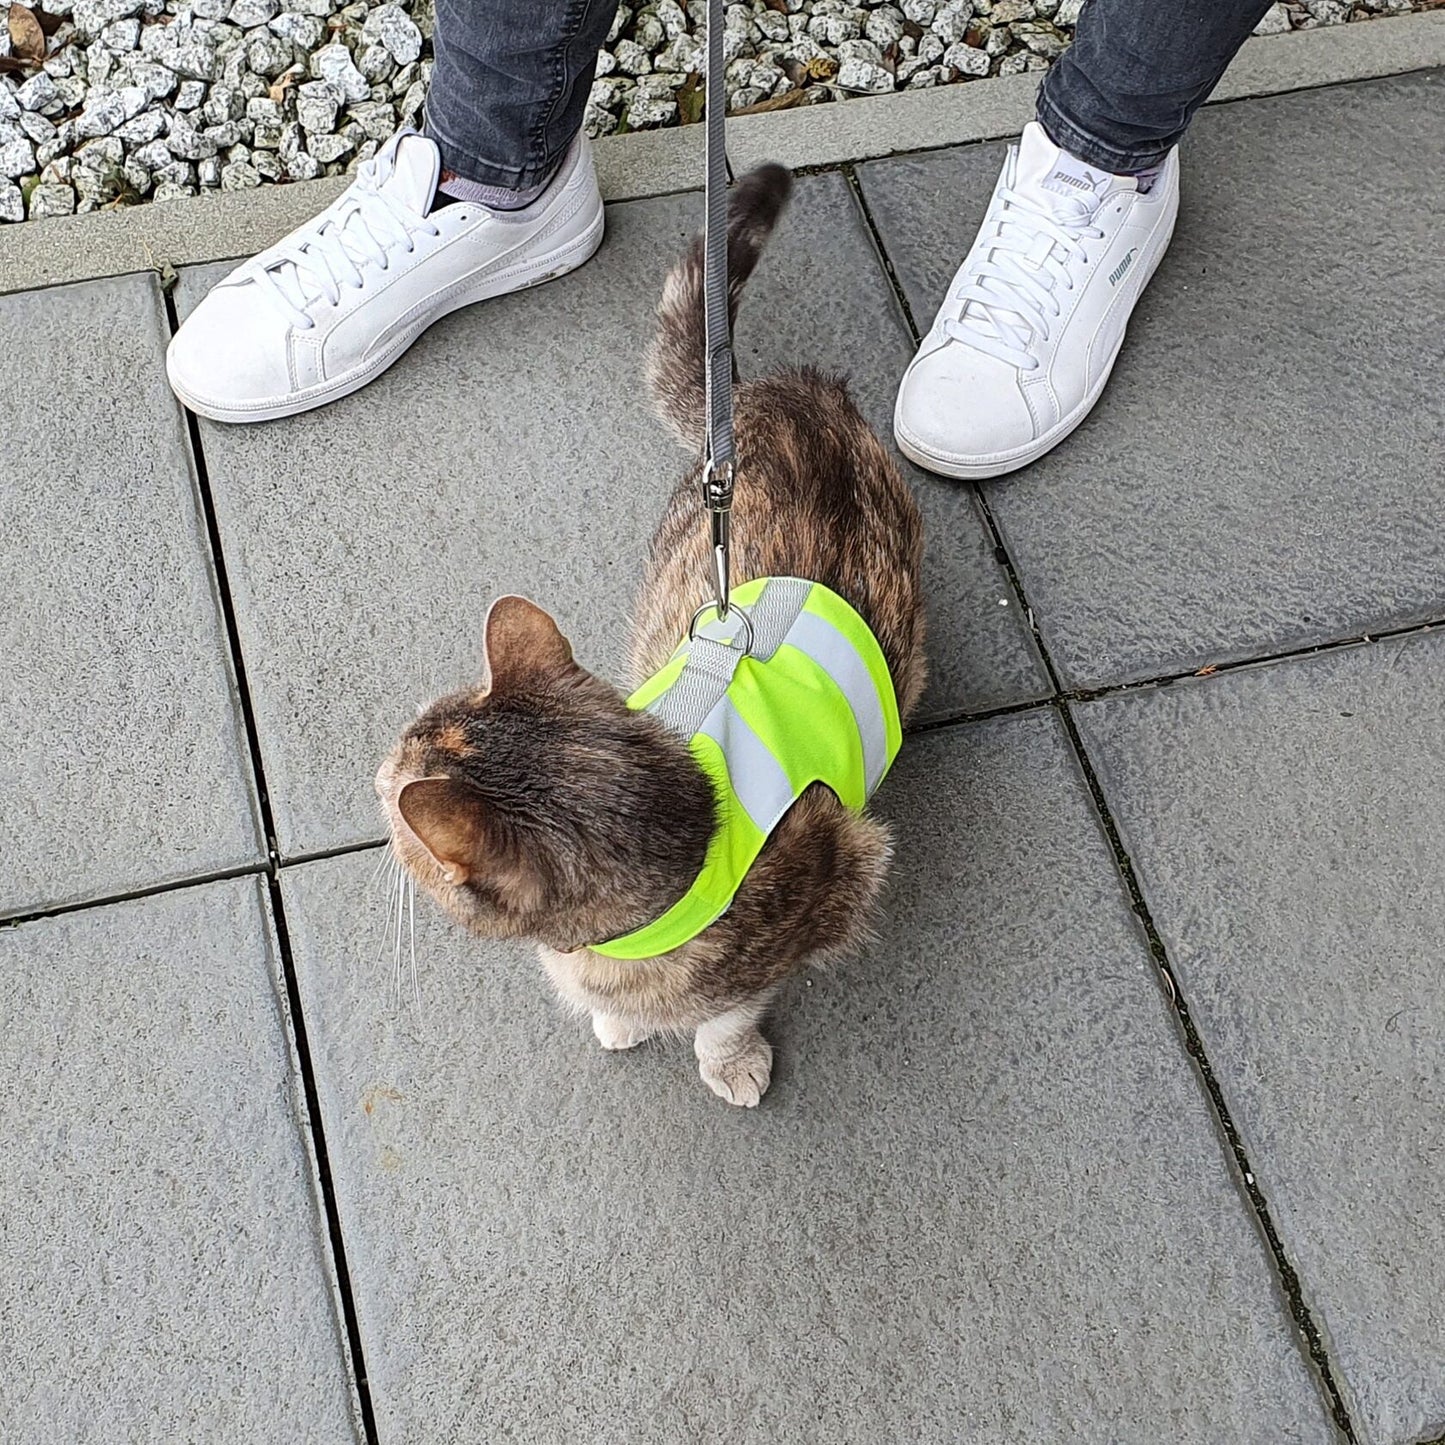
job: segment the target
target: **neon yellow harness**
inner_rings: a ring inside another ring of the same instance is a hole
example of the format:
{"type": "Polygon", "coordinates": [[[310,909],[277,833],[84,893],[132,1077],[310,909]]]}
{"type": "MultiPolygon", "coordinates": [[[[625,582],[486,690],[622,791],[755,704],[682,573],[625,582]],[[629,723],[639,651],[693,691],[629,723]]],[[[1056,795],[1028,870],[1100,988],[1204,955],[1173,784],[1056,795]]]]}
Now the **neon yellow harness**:
{"type": "Polygon", "coordinates": [[[860,811],[890,768],[901,746],[901,725],[893,682],[878,642],[857,612],[840,596],[820,584],[794,578],[762,578],[734,589],[731,599],[746,609],[755,636],[746,653],[711,612],[666,665],[631,696],[629,708],[651,711],[687,740],[691,753],[714,784],[718,821],[701,869],[688,891],[656,921],[607,943],[589,945],[594,952],[621,959],[645,959],[669,953],[697,936],[727,910],[772,830],[812,782],[826,783],[848,807],[860,811]]]}

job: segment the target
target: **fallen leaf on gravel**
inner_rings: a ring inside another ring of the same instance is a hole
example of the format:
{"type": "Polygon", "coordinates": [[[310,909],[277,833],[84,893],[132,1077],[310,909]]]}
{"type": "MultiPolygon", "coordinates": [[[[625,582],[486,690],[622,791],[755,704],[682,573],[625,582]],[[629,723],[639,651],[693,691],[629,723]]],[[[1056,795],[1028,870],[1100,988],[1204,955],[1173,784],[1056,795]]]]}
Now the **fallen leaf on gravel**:
{"type": "Polygon", "coordinates": [[[814,80],[830,80],[839,72],[839,62],[826,54],[812,57],[806,64],[807,74],[814,80]]]}
{"type": "Polygon", "coordinates": [[[678,106],[680,123],[687,124],[696,123],[703,118],[705,93],[703,78],[695,72],[690,72],[683,84],[673,92],[678,106]]]}
{"type": "Polygon", "coordinates": [[[33,64],[40,64],[44,61],[46,49],[44,33],[35,15],[24,5],[13,3],[9,6],[8,28],[12,49],[16,56],[33,64]]]}
{"type": "Polygon", "coordinates": [[[730,111],[729,115],[743,115],[777,111],[808,104],[809,100],[807,93],[801,90],[794,90],[777,96],[769,97],[748,106],[730,111]]]}
{"type": "Polygon", "coordinates": [[[33,63],[23,61],[13,56],[0,56],[0,74],[25,74],[34,68],[33,63]]]}
{"type": "Polygon", "coordinates": [[[286,90],[297,83],[298,75],[294,69],[285,72],[273,83],[269,86],[268,91],[269,98],[276,103],[283,103],[286,90]]]}
{"type": "Polygon", "coordinates": [[[48,12],[37,6],[33,12],[36,20],[45,36],[49,37],[55,34],[64,22],[63,17],[48,12]]]}

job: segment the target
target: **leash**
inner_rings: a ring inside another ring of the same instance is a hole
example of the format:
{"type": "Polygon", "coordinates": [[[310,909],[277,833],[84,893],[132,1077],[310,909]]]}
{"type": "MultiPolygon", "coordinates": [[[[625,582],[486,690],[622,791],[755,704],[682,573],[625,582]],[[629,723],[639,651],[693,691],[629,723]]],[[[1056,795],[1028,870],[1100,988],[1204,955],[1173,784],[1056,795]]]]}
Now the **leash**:
{"type": "Polygon", "coordinates": [[[703,499],[709,513],[717,612],[720,619],[727,619],[730,609],[730,523],[735,479],[732,394],[733,364],[729,320],[727,163],[725,147],[724,0],[708,0],[705,96],[705,216],[704,255],[706,438],[702,481],[703,499]]]}

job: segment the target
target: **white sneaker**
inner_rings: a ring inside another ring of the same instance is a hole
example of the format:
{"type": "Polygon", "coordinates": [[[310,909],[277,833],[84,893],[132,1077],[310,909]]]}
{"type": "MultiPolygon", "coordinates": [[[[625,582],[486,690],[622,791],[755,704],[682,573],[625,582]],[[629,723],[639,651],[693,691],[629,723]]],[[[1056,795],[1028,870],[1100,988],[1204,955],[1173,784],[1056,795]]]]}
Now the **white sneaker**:
{"type": "Polygon", "coordinates": [[[1082,421],[1101,394],[1121,345],[1131,312],[1171,240],[1178,207],[1178,151],[1169,153],[1148,193],[1139,193],[1135,180],[1089,167],[1052,144],[1038,122],[1031,122],[1010,151],[980,231],[900,386],[893,423],[898,446],[915,463],[949,477],[975,479],[1001,475],[1032,462],[1062,440],[1082,421]]]}
{"type": "Polygon", "coordinates": [[[172,339],[167,354],[168,377],[177,396],[195,412],[218,421],[249,422],[288,416],[332,401],[365,385],[391,365],[433,322],[460,307],[546,281],[579,266],[598,249],[605,222],[589,144],[579,136],[546,191],[525,209],[504,213],[462,200],[431,210],[440,164],[433,141],[410,130],[401,132],[360,168],[355,181],[329,209],[229,275],[202,300],[172,339]]]}

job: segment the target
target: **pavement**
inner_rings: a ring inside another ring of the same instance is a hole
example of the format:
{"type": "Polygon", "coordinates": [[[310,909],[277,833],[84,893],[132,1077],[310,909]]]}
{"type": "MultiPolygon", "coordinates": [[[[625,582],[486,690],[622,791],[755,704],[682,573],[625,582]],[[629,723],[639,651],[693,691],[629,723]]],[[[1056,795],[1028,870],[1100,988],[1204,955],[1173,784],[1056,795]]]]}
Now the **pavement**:
{"type": "MultiPolygon", "coordinates": [[[[964,1442],[968,1445],[1416,1445],[1445,1438],[1445,873],[1445,426],[1440,409],[1445,70],[1212,106],[1187,142],[1181,223],[1099,407],[1066,445],[1018,476],[970,488],[911,472],[927,518],[932,686],[882,803],[900,842],[880,935],[862,956],[792,987],[771,1025],[779,1063],[762,1109],[729,1111],[697,1082],[683,1044],[608,1056],[553,1004],[526,949],[470,941],[418,906],[418,997],[394,998],[373,766],[418,703],[475,676],[488,600],[518,589],[552,609],[590,667],[620,677],[628,597],[660,502],[687,461],[647,412],[639,363],[663,271],[701,216],[696,192],[614,204],[605,248],[582,273],[443,321],[371,389],[308,416],[241,430],[187,421],[163,381],[165,339],[216,273],[190,267],[168,295],[153,271],[0,296],[0,529],[0,788],[0,1031],[7,1107],[0,1123],[0,1439],[33,1445],[127,1442],[964,1442]]],[[[745,373],[799,359],[849,370],[864,409],[885,432],[897,377],[981,215],[1002,154],[997,143],[937,148],[809,174],[747,297],[737,341],[745,373]]]]}

